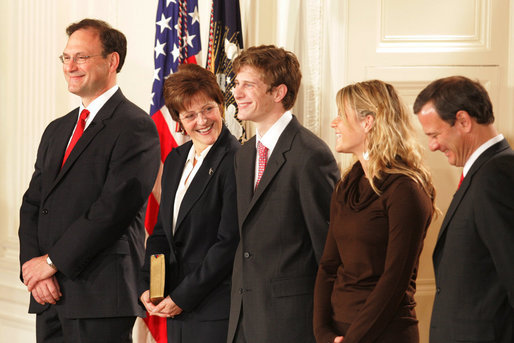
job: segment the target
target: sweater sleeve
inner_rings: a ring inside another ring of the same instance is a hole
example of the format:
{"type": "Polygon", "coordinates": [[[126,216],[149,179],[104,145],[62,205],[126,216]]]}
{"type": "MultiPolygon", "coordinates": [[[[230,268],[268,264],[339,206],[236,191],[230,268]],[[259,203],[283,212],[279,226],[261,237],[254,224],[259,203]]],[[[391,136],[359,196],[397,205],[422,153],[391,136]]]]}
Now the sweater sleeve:
{"type": "Polygon", "coordinates": [[[348,330],[344,339],[344,343],[365,342],[374,342],[382,333],[396,315],[411,280],[413,273],[417,266],[427,228],[430,222],[432,210],[431,203],[427,195],[413,181],[400,178],[393,185],[389,196],[384,196],[385,208],[388,219],[388,241],[383,274],[380,277],[375,288],[371,293],[348,330]]]}

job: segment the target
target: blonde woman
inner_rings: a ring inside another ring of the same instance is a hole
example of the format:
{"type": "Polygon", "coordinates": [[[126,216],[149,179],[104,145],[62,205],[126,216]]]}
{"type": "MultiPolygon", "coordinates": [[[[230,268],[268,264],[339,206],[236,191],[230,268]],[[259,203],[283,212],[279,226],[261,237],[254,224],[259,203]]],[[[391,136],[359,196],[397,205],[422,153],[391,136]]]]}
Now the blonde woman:
{"type": "Polygon", "coordinates": [[[429,173],[423,165],[419,146],[415,139],[410,117],[393,87],[379,80],[372,80],[347,86],[340,90],[336,96],[338,115],[331,124],[337,136],[336,152],[353,154],[357,160],[337,186],[332,196],[329,232],[317,276],[314,303],[314,327],[316,339],[318,343],[337,342],[392,342],[397,343],[418,342],[419,338],[414,299],[415,287],[419,258],[425,235],[435,209],[434,204],[435,192],[429,173]]]}

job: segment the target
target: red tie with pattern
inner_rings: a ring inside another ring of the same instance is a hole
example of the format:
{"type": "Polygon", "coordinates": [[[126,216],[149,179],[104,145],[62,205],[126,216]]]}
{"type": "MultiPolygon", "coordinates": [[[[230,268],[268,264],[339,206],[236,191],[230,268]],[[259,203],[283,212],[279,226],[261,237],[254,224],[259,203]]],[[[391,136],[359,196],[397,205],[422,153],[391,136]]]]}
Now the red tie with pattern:
{"type": "Polygon", "coordinates": [[[83,109],[80,115],[76,128],[74,132],[71,140],[66,150],[61,168],[63,166],[74,147],[77,142],[83,133],[85,127],[86,121],[87,118],[90,112],[86,109],[83,109]]]}
{"type": "Polygon", "coordinates": [[[461,174],[460,181],[459,182],[457,190],[458,189],[459,189],[461,185],[464,178],[464,176],[462,172],[461,174]]]}
{"type": "Polygon", "coordinates": [[[260,181],[266,167],[268,159],[268,148],[264,146],[261,142],[258,142],[258,157],[259,155],[258,162],[258,171],[257,178],[255,186],[255,190],[256,189],[260,181]]]}

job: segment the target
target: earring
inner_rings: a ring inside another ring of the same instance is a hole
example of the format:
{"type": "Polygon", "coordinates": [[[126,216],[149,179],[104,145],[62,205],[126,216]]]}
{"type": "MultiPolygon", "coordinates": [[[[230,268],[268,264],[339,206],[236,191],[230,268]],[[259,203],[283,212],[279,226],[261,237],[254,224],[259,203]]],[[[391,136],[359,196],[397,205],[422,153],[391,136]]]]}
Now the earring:
{"type": "Polygon", "coordinates": [[[185,136],[186,134],[187,136],[187,132],[184,129],[181,123],[180,122],[176,122],[176,125],[175,132],[180,133],[185,136]]]}
{"type": "Polygon", "coordinates": [[[363,154],[363,159],[366,161],[370,160],[369,159],[369,151],[365,151],[363,154]]]}

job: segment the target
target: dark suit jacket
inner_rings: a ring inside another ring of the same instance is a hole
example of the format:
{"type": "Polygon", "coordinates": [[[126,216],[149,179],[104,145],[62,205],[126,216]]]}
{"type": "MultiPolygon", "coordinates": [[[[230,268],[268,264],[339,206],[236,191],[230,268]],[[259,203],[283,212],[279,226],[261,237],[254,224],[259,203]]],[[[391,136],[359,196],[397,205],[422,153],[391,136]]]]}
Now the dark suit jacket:
{"type": "Polygon", "coordinates": [[[242,308],[244,314],[242,323],[248,343],[299,342],[314,342],[312,327],[313,291],[318,263],[322,254],[328,228],[330,200],[334,185],[341,177],[332,153],[324,142],[293,118],[281,135],[271,155],[259,185],[254,194],[255,137],[249,140],[236,155],[237,200],[240,235],[240,243],[237,250],[234,265],[228,341],[232,343],[242,308]]]}
{"type": "MultiPolygon", "coordinates": [[[[63,296],[57,304],[69,318],[133,316],[145,313],[138,303],[137,282],[144,255],[144,215],[146,200],[153,186],[159,166],[160,156],[158,135],[154,123],[146,113],[124,97],[120,89],[105,104],[85,131],[61,169],[61,165],[66,147],[78,117],[78,108],[49,124],[42,137],[32,178],[28,189],[24,195],[20,213],[20,265],[33,258],[48,253],[58,270],[56,274],[63,296]]],[[[40,313],[46,308],[31,298],[29,313],[40,313]]]]}
{"type": "MultiPolygon", "coordinates": [[[[165,253],[168,263],[166,282],[170,297],[185,312],[171,320],[189,322],[189,326],[183,325],[183,330],[195,334],[195,322],[213,320],[228,320],[230,296],[230,279],[235,251],[239,240],[237,225],[236,194],[234,171],[234,154],[241,146],[224,125],[220,136],[208,153],[186,192],[180,207],[176,225],[175,235],[172,234],[173,213],[175,196],[192,142],[188,142],[172,150],[165,163],[162,181],[162,195],[157,224],[147,242],[143,279],[140,294],[149,288],[149,259],[152,254],[165,253]]],[[[214,343],[226,338],[226,330],[222,339],[218,337],[210,337],[214,343]]]]}
{"type": "Polygon", "coordinates": [[[514,342],[514,174],[514,154],[505,139],[486,150],[474,163],[454,196],[443,222],[433,255],[436,283],[437,287],[430,329],[430,343],[467,342],[514,342]]]}

